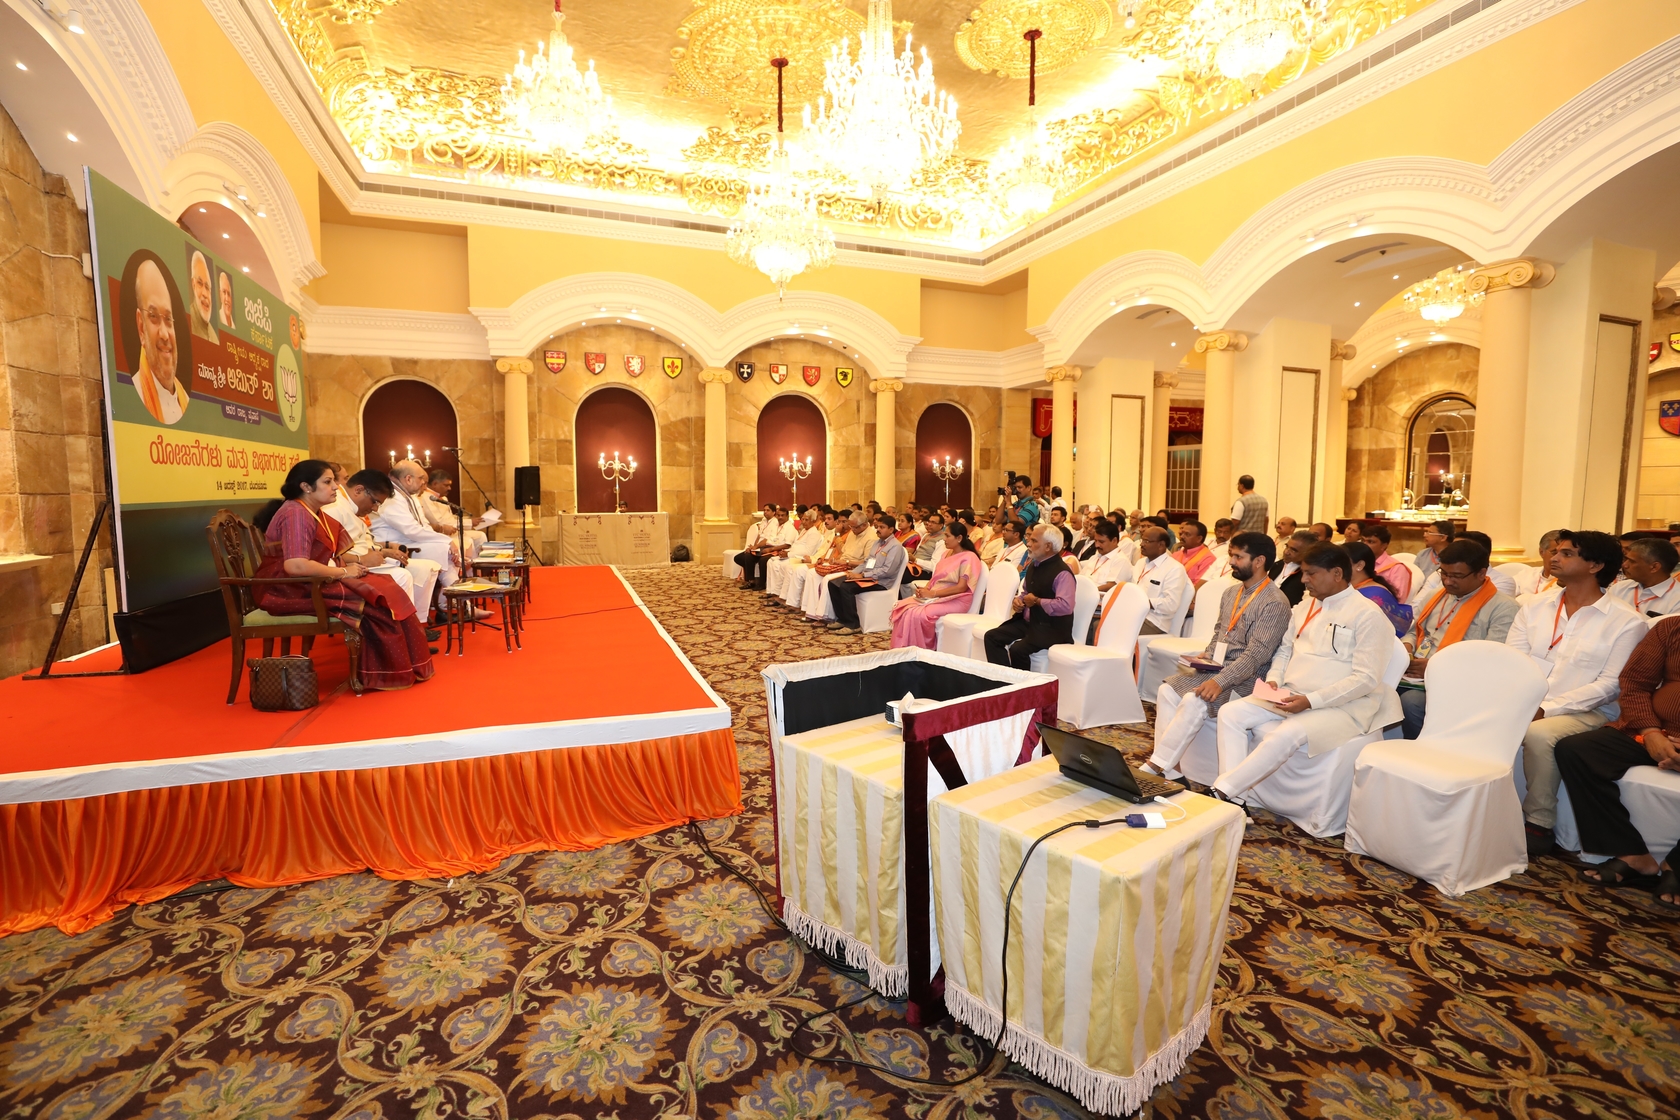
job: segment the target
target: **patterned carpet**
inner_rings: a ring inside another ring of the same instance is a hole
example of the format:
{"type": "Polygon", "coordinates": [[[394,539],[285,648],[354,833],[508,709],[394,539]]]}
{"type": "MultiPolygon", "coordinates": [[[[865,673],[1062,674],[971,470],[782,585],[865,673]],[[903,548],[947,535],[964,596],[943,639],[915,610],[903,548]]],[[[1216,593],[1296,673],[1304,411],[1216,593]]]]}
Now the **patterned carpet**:
{"type": "MultiPolygon", "coordinates": [[[[863,992],[814,961],[767,920],[751,892],[716,868],[680,830],[594,852],[525,855],[477,877],[396,883],[355,875],[284,889],[227,891],[148,904],[74,939],[50,929],[0,940],[0,1115],[38,1120],[464,1117],[755,1120],[1085,1116],[1067,1098],[1004,1064],[953,1092],[796,1055],[788,1037],[800,1018],[863,992]]],[[[1252,1118],[1680,1117],[1680,925],[1640,892],[1585,890],[1562,861],[1546,859],[1524,876],[1451,902],[1407,876],[1264,818],[1250,824],[1208,1043],[1145,1111],[1164,1117],[1252,1118]]],[[[882,647],[886,642],[818,629],[724,585],[710,565],[633,573],[632,582],[712,684],[734,706],[748,813],[705,826],[714,849],[769,884],[774,873],[761,665],[882,647]]],[[[895,1006],[873,999],[799,1037],[800,1049],[875,1061],[912,1076],[952,1079],[974,1068],[976,1042],[960,1029],[909,1030],[895,1006]]],[[[1116,728],[1110,738],[1133,750],[1148,737],[1116,728]]]]}

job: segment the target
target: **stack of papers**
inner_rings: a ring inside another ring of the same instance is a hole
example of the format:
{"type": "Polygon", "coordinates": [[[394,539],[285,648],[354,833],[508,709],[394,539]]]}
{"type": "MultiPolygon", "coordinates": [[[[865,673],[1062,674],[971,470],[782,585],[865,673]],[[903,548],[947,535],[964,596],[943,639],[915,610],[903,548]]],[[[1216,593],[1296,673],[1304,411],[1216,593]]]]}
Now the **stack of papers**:
{"type": "Polygon", "coordinates": [[[482,593],[505,589],[505,585],[501,585],[481,579],[457,581],[449,590],[455,592],[482,593]]]}

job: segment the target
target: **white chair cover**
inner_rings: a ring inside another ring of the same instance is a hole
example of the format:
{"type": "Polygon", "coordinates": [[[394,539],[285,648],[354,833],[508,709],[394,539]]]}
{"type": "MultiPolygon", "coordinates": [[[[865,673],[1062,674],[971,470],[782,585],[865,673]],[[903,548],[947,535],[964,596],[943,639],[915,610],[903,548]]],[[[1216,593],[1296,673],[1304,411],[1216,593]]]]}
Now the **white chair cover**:
{"type": "Polygon", "coordinates": [[[742,570],[734,559],[744,550],[736,549],[724,551],[722,565],[722,573],[725,579],[734,580],[742,576],[742,570]]]}
{"type": "Polygon", "coordinates": [[[1412,559],[1408,558],[1401,561],[1410,573],[1410,581],[1409,588],[1413,593],[1425,583],[1425,576],[1412,559]]]}
{"type": "MultiPolygon", "coordinates": [[[[1251,805],[1267,808],[1289,818],[1300,828],[1318,838],[1344,833],[1348,826],[1350,795],[1354,781],[1355,765],[1364,750],[1384,739],[1381,731],[1351,739],[1339,747],[1314,757],[1300,749],[1281,768],[1253,787],[1243,798],[1251,805]]],[[[1391,658],[1383,673],[1384,688],[1395,689],[1409,662],[1410,656],[1398,639],[1393,639],[1391,658]]]]}
{"type": "Polygon", "coordinates": [[[1511,774],[1525,732],[1546,692],[1547,682],[1528,656],[1501,643],[1465,640],[1431,657],[1425,674],[1429,702],[1420,738],[1380,743],[1363,752],[1356,766],[1345,840],[1346,850],[1367,854],[1429,882],[1451,898],[1524,871],[1527,861],[1521,806],[1511,774]]]}
{"type": "Polygon", "coordinates": [[[891,630],[891,612],[893,607],[899,600],[897,589],[884,589],[860,594],[854,597],[858,613],[860,631],[864,633],[877,633],[891,630]]]}
{"type": "MultiPolygon", "coordinates": [[[[1660,860],[1665,859],[1680,841],[1680,773],[1660,770],[1654,766],[1641,766],[1632,769],[1617,783],[1621,791],[1621,800],[1628,810],[1633,824],[1645,841],[1648,852],[1660,860]]],[[[1566,850],[1578,851],[1581,847],[1576,819],[1566,786],[1560,786],[1555,831],[1557,844],[1566,850]]],[[[1581,858],[1588,862],[1598,862],[1629,853],[1597,853],[1581,852],[1581,858]]]]}
{"type": "MultiPolygon", "coordinates": [[[[1073,644],[1080,646],[1085,645],[1091,621],[1101,597],[1093,580],[1087,575],[1075,575],[1076,589],[1073,617],[1073,644]]],[[[1041,650],[1032,654],[1029,661],[1030,671],[1041,673],[1048,672],[1048,650],[1041,650]]],[[[984,657],[983,645],[980,656],[984,657]]]]}
{"type": "Polygon", "coordinates": [[[1540,580],[1540,567],[1516,562],[1495,565],[1494,570],[1508,573],[1516,585],[1518,595],[1533,594],[1540,580]]]}
{"type": "MultiPolygon", "coordinates": [[[[954,613],[940,617],[936,622],[936,650],[957,656],[976,658],[973,631],[978,624],[987,629],[1008,618],[1019,583],[1018,571],[1012,563],[997,561],[986,571],[987,590],[979,613],[954,613]]],[[[983,646],[978,655],[979,660],[985,660],[983,646]]]]}
{"type": "Polygon", "coordinates": [[[1417,554],[1413,552],[1390,553],[1395,559],[1404,563],[1411,564],[1415,563],[1417,554]]]}
{"type": "Polygon", "coordinates": [[[1199,653],[1206,647],[1217,625],[1221,599],[1225,591],[1238,582],[1233,576],[1224,575],[1207,580],[1196,593],[1191,633],[1188,637],[1153,636],[1147,647],[1147,655],[1139,659],[1138,691],[1140,695],[1153,698],[1164,680],[1178,671],[1177,661],[1179,657],[1199,653]]]}
{"type": "Polygon", "coordinates": [[[1144,722],[1144,713],[1132,671],[1132,659],[1138,632],[1148,611],[1148,598],[1134,583],[1118,584],[1107,594],[1113,605],[1108,607],[1096,645],[1057,645],[1048,650],[1047,668],[1059,681],[1058,717],[1073,724],[1077,728],[1144,722]]]}
{"type": "MultiPolygon", "coordinates": [[[[1137,640],[1137,653],[1135,667],[1140,674],[1147,671],[1150,661],[1150,651],[1153,643],[1164,638],[1178,638],[1181,634],[1185,620],[1188,615],[1195,596],[1186,595],[1165,634],[1140,634],[1137,640]]],[[[1140,695],[1153,695],[1144,682],[1140,682],[1140,695]]],[[[1158,687],[1160,682],[1158,678],[1154,683],[1158,687]]],[[[1215,600],[1215,610],[1217,610],[1217,600],[1215,600]]]]}

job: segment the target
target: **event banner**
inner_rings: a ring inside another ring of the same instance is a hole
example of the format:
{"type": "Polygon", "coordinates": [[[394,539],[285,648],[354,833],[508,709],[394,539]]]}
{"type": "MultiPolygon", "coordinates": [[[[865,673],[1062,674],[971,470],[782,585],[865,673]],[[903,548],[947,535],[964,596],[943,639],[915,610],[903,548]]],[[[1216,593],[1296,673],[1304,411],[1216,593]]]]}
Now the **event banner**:
{"type": "Polygon", "coordinates": [[[87,192],[110,438],[121,607],[132,613],[218,588],[206,532],[211,516],[224,507],[249,517],[278,491],[290,467],[308,454],[300,354],[300,322],[296,313],[239,268],[112,183],[88,169],[87,192]]]}

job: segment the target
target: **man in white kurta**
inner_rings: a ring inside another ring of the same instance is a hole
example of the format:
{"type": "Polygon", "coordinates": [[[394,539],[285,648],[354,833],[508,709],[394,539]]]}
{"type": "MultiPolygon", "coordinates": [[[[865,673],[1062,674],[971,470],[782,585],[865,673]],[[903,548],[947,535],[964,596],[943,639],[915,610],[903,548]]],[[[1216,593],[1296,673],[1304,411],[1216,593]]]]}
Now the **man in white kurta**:
{"type": "Polygon", "coordinates": [[[364,517],[393,495],[393,488],[388,476],[373,470],[364,470],[351,475],[343,481],[333,502],[322,508],[324,513],[334,518],[345,530],[358,561],[372,568],[394,558],[402,566],[381,571],[410,595],[423,620],[430,617],[432,598],[440,569],[436,563],[417,556],[410,558],[400,549],[382,549],[376,542],[364,517]]]}
{"type": "Polygon", "coordinates": [[[817,506],[810,505],[800,521],[800,531],[785,556],[774,557],[768,563],[766,571],[766,593],[785,599],[785,590],[790,570],[799,566],[801,562],[816,556],[824,545],[820,519],[821,513],[817,506]]]}
{"type": "Polygon", "coordinates": [[[850,523],[847,514],[824,513],[821,528],[821,547],[806,563],[789,566],[785,571],[779,596],[787,607],[795,611],[801,611],[805,588],[808,582],[819,577],[815,574],[817,563],[837,561],[850,537],[850,523]]]}
{"type": "Polygon", "coordinates": [[[458,548],[454,540],[432,528],[428,523],[420,506],[418,495],[425,488],[426,476],[424,469],[417,463],[407,460],[398,463],[390,474],[395,485],[393,495],[380,504],[372,517],[370,528],[375,539],[401,544],[418,549],[421,557],[437,564],[440,569],[438,584],[444,587],[452,586],[458,578],[460,563],[458,548]]]}
{"type": "Polygon", "coordinates": [[[1169,555],[1170,540],[1166,531],[1152,524],[1145,526],[1140,536],[1140,562],[1134,563],[1137,584],[1147,597],[1150,605],[1141,632],[1145,634],[1177,634],[1172,630],[1180,608],[1193,591],[1188,575],[1183,565],[1169,555]]]}
{"type": "Polygon", "coordinates": [[[801,606],[807,619],[811,621],[829,621],[834,619],[830,589],[831,583],[862,563],[874,536],[867,529],[867,518],[861,513],[854,513],[851,518],[851,532],[842,548],[838,561],[844,569],[827,573],[813,572],[806,577],[802,593],[801,606]]]}
{"type": "Polygon", "coordinates": [[[1332,545],[1316,545],[1302,560],[1302,578],[1308,593],[1295,607],[1265,680],[1293,695],[1273,709],[1250,697],[1229,701],[1220,711],[1217,729],[1221,772],[1212,787],[1217,794],[1236,801],[1302,751],[1312,758],[1402,719],[1398,694],[1382,679],[1396,645],[1393,627],[1384,612],[1350,585],[1351,566],[1343,549],[1332,545]]]}

